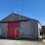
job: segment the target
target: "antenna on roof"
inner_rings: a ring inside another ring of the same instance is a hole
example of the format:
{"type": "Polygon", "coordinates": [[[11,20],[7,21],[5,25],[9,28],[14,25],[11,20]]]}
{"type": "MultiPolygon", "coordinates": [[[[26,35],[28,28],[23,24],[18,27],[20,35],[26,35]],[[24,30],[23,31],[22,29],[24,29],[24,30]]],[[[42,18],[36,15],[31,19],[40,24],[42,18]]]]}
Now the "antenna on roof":
{"type": "MultiPolygon", "coordinates": [[[[20,7],[21,2],[19,0],[17,6],[18,10],[17,13],[20,14],[20,7]]],[[[19,21],[20,19],[20,15],[19,16],[19,21]]]]}

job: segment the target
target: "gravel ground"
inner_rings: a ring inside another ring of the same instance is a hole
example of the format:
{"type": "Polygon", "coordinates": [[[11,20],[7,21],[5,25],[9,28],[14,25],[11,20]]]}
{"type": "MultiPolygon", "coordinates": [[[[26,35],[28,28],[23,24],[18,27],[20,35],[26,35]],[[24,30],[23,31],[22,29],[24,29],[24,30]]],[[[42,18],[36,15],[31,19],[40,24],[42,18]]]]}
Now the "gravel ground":
{"type": "Polygon", "coordinates": [[[24,40],[8,40],[0,39],[0,45],[45,45],[45,43],[36,41],[32,41],[24,40]]]}

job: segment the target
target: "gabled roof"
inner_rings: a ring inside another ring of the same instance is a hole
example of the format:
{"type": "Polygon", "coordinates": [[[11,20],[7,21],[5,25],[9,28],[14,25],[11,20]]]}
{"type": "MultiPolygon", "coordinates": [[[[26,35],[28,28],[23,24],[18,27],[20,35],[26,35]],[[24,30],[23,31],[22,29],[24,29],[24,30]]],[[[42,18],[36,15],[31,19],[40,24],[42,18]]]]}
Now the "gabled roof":
{"type": "Polygon", "coordinates": [[[39,21],[34,19],[23,16],[15,13],[12,13],[0,21],[1,22],[6,22],[17,21],[29,20],[31,20],[39,22],[39,21]]]}
{"type": "Polygon", "coordinates": [[[6,17],[2,20],[0,21],[15,21],[24,20],[28,20],[30,19],[26,17],[18,14],[12,13],[6,17]]]}

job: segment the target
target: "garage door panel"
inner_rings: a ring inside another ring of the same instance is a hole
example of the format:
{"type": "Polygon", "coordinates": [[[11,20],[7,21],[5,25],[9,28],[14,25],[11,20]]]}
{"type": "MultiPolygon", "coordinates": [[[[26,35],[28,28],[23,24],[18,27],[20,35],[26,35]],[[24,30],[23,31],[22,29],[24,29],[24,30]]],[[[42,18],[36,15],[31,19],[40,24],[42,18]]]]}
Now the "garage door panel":
{"type": "Polygon", "coordinates": [[[12,38],[10,39],[19,37],[19,33],[20,35],[19,30],[20,29],[15,29],[18,28],[19,28],[20,24],[19,22],[9,22],[8,25],[8,38],[12,38]]]}

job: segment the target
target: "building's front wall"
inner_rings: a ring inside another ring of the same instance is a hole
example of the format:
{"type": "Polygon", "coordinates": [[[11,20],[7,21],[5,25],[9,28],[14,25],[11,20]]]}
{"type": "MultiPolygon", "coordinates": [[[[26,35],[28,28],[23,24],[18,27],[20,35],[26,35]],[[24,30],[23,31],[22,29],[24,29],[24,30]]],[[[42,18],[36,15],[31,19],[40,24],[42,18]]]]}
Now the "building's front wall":
{"type": "MultiPolygon", "coordinates": [[[[24,21],[20,22],[20,27],[19,28],[20,34],[20,38],[28,38],[33,39],[37,39],[38,35],[38,28],[37,30],[38,26],[38,24],[37,26],[38,22],[33,20],[28,20],[30,21],[24,21]]],[[[8,34],[7,30],[8,32],[8,23],[0,23],[1,34],[0,35],[6,37],[7,37],[7,32],[8,34]]],[[[15,29],[14,28],[14,30],[15,30],[15,29]]]]}

